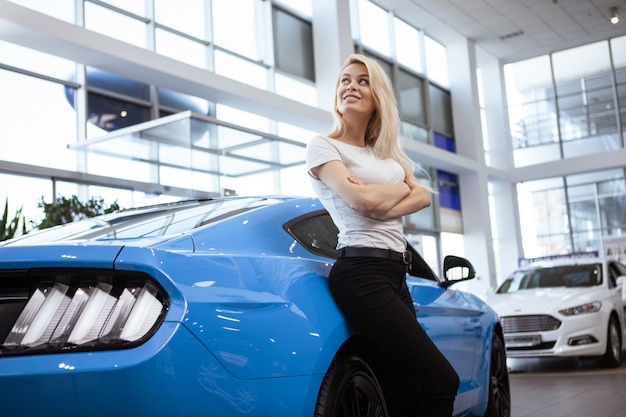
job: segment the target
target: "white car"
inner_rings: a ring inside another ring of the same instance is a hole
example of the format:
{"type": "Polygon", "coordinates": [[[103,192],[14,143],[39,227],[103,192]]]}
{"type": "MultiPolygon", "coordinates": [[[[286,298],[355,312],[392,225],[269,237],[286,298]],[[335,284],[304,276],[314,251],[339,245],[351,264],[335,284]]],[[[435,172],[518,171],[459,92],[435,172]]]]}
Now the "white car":
{"type": "Polygon", "coordinates": [[[593,356],[598,358],[602,366],[611,367],[619,366],[625,332],[623,288],[626,283],[626,266],[616,260],[595,258],[572,258],[538,262],[522,267],[509,276],[497,290],[486,297],[486,301],[500,316],[504,334],[507,357],[514,358],[569,356],[593,356]]]}

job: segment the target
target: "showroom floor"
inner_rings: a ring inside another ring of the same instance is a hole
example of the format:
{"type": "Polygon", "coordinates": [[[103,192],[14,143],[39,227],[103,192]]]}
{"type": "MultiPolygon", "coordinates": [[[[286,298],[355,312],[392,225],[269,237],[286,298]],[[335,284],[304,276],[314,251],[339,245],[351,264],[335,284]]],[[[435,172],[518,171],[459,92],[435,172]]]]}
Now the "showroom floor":
{"type": "Polygon", "coordinates": [[[623,353],[621,367],[613,369],[600,369],[594,360],[564,359],[509,359],[512,406],[511,417],[626,417],[626,352],[623,353]]]}

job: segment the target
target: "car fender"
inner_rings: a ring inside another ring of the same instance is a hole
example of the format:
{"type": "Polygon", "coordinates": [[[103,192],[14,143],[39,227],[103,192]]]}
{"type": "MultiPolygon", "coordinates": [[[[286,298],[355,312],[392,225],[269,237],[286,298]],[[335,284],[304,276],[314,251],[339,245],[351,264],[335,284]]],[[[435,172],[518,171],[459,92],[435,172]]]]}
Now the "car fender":
{"type": "Polygon", "coordinates": [[[245,379],[294,376],[325,372],[336,352],[350,335],[350,330],[330,294],[326,278],[328,266],[318,261],[318,273],[311,273],[309,267],[304,268],[303,259],[268,256],[248,256],[181,252],[169,253],[155,249],[129,247],[124,249],[116,261],[118,269],[138,270],[154,276],[170,295],[172,307],[165,320],[178,321],[197,337],[234,376],[245,379]],[[248,335],[244,343],[241,339],[240,334],[248,335]]]}

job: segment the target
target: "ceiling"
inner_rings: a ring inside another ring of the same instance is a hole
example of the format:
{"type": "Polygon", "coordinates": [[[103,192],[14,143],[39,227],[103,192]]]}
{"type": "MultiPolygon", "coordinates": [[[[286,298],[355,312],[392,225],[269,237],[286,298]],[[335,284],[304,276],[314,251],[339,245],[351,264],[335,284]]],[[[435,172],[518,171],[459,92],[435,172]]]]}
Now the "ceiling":
{"type": "Polygon", "coordinates": [[[504,63],[517,61],[626,34],[626,0],[374,0],[375,3],[388,10],[393,11],[396,15],[445,45],[463,37],[473,40],[477,46],[477,62],[498,58],[504,63]],[[617,7],[621,20],[615,26],[609,22],[611,7],[617,7]]]}

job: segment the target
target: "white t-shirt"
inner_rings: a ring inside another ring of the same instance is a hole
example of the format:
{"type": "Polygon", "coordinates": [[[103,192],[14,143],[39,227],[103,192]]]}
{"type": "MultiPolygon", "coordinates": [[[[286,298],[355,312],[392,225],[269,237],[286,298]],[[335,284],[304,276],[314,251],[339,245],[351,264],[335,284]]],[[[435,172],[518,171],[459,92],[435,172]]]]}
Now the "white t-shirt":
{"type": "Polygon", "coordinates": [[[389,220],[377,220],[362,215],[348,205],[346,201],[313,174],[310,169],[334,160],[341,160],[353,175],[365,184],[390,184],[404,181],[404,172],[400,164],[392,159],[382,159],[376,156],[371,146],[361,147],[347,144],[318,134],[308,142],[306,150],[306,159],[307,169],[311,178],[313,190],[329,213],[339,231],[337,249],[349,246],[354,247],[370,247],[388,249],[401,252],[406,249],[401,217],[389,220]]]}

